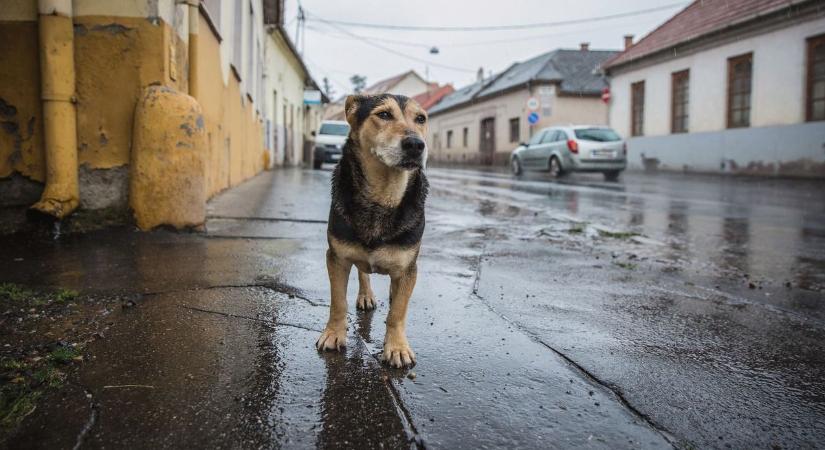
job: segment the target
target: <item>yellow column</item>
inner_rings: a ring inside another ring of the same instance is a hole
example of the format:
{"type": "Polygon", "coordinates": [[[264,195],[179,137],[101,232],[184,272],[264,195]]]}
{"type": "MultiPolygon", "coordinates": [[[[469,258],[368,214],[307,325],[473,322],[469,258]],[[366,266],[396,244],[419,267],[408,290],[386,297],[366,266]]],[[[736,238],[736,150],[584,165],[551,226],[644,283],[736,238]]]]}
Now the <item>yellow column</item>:
{"type": "Polygon", "coordinates": [[[39,22],[41,86],[41,96],[43,108],[43,124],[46,166],[46,186],[40,200],[31,208],[58,219],[62,219],[73,211],[79,203],[78,168],[76,125],[76,111],[74,102],[75,84],[72,9],[72,0],[39,0],[39,22]]]}

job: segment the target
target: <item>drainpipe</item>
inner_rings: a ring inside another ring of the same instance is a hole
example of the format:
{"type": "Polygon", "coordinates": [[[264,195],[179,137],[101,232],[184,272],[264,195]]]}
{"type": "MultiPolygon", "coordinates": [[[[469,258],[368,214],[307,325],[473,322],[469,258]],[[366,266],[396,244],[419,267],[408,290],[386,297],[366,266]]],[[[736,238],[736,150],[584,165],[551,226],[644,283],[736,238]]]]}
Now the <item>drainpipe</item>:
{"type": "Polygon", "coordinates": [[[76,132],[75,82],[72,10],[72,0],[38,0],[39,22],[39,45],[44,142],[46,166],[46,185],[40,200],[31,208],[56,219],[62,219],[76,209],[79,202],[77,139],[76,132]]]}
{"type": "Polygon", "coordinates": [[[189,95],[197,99],[198,95],[197,86],[198,88],[198,73],[197,69],[198,63],[198,56],[199,12],[199,0],[187,0],[188,10],[188,77],[189,95]]]}

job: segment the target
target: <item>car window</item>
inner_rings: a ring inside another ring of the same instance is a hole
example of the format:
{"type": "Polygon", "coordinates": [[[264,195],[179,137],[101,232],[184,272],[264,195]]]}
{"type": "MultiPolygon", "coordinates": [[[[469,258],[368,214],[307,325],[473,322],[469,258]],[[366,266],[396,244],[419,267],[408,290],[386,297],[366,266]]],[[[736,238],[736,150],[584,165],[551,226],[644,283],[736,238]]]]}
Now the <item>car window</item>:
{"type": "Polygon", "coordinates": [[[319,134],[325,135],[329,135],[344,136],[348,135],[350,128],[348,124],[323,123],[320,129],[319,134]]]}
{"type": "Polygon", "coordinates": [[[540,130],[540,131],[533,135],[528,144],[531,145],[535,145],[541,142],[542,137],[547,133],[547,130],[540,130]]]}
{"type": "Polygon", "coordinates": [[[556,135],[554,141],[555,142],[563,141],[567,141],[568,139],[567,133],[563,130],[559,130],[556,135]]]}
{"type": "Polygon", "coordinates": [[[555,141],[557,136],[559,132],[556,130],[551,130],[547,132],[542,140],[542,144],[546,143],[550,143],[555,141]]]}
{"type": "Polygon", "coordinates": [[[576,129],[575,134],[577,139],[601,142],[612,142],[621,140],[620,136],[613,130],[608,128],[586,128],[582,129],[576,129]]]}

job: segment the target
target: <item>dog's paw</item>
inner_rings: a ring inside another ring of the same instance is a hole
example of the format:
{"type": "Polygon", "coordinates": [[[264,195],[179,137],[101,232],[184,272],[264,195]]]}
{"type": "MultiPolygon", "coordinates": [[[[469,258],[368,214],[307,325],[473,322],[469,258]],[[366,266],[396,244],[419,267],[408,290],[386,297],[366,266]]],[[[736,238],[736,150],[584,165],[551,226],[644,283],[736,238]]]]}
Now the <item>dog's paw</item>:
{"type": "Polygon", "coordinates": [[[335,329],[327,327],[316,342],[316,347],[319,351],[324,350],[328,350],[339,351],[346,346],[347,335],[346,328],[340,329],[335,329]]]}
{"type": "Polygon", "coordinates": [[[382,360],[394,368],[411,367],[415,365],[415,355],[405,338],[401,339],[389,339],[384,343],[384,347],[382,355],[382,360]]]}
{"type": "Polygon", "coordinates": [[[375,309],[377,304],[373,293],[359,293],[357,297],[356,305],[357,309],[364,310],[371,310],[375,309]]]}

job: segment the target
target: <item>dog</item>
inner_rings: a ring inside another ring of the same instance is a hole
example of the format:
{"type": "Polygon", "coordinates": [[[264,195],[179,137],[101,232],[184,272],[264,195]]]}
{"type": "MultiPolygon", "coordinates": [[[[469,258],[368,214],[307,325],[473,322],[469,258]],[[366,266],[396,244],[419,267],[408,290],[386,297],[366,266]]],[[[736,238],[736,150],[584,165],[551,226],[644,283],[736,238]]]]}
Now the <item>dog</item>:
{"type": "Polygon", "coordinates": [[[359,291],[356,304],[358,309],[369,310],[375,309],[376,303],[369,276],[374,273],[389,275],[391,279],[389,312],[387,318],[382,360],[393,367],[412,367],[415,363],[415,355],[408,342],[405,329],[407,307],[417,279],[417,260],[425,225],[425,203],[429,186],[424,172],[428,150],[425,138],[427,131],[427,113],[416,101],[401,95],[384,94],[375,96],[351,95],[345,101],[345,115],[351,129],[340,159],[332,174],[332,198],[327,231],[328,247],[326,258],[331,294],[330,314],[325,329],[316,343],[317,350],[339,350],[347,344],[347,283],[353,264],[358,269],[359,291]]]}

